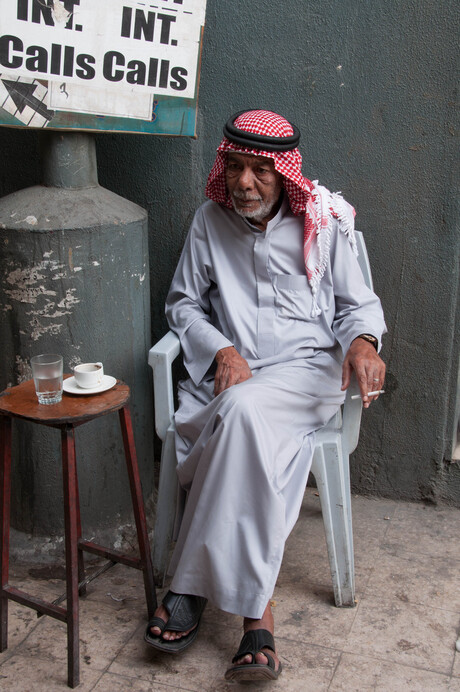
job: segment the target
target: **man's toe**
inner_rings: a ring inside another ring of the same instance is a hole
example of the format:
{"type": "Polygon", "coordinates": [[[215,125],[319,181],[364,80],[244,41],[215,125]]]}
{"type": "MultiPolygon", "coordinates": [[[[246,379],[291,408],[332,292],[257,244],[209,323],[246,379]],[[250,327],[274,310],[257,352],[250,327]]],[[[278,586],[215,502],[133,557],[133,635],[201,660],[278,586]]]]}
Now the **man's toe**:
{"type": "Polygon", "coordinates": [[[160,636],[162,632],[162,631],[159,626],[156,625],[150,628],[150,630],[153,636],[160,636]]]}
{"type": "MultiPolygon", "coordinates": [[[[263,650],[256,654],[255,658],[255,662],[259,664],[265,665],[269,665],[269,661],[263,650]]],[[[279,661],[276,655],[271,649],[267,651],[271,657],[274,661],[275,667],[275,671],[277,671],[279,667],[279,661]]]]}

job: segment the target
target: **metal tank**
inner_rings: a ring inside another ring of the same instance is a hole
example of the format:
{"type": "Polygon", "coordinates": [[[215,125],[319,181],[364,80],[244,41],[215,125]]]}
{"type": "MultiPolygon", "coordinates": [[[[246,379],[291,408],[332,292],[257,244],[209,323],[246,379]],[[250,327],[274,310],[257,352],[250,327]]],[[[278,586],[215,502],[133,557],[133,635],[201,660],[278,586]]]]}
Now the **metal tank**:
{"type": "MultiPolygon", "coordinates": [[[[48,132],[42,135],[43,183],[0,198],[0,390],[31,377],[30,356],[42,353],[62,353],[65,373],[81,362],[103,361],[105,373],[125,381],[131,387],[131,411],[144,496],[149,499],[153,491],[153,446],[151,386],[147,363],[147,352],[150,345],[150,301],[146,210],[98,185],[95,143],[89,134],[48,132]]],[[[17,420],[13,427],[12,527],[32,535],[59,536],[63,533],[62,484],[59,431],[17,420]]],[[[77,428],[76,439],[83,530],[98,535],[106,529],[120,537],[132,520],[130,494],[117,415],[112,414],[77,428]]]]}

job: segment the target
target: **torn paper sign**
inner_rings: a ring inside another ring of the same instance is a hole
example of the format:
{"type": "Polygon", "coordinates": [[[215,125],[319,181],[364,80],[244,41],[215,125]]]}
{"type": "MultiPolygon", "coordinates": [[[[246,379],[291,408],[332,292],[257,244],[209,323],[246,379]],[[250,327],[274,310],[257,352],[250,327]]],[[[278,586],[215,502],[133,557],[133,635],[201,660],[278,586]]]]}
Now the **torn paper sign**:
{"type": "Polygon", "coordinates": [[[86,86],[65,82],[49,82],[50,94],[50,107],[56,110],[91,114],[95,115],[124,117],[152,121],[154,92],[148,93],[86,86]]]}

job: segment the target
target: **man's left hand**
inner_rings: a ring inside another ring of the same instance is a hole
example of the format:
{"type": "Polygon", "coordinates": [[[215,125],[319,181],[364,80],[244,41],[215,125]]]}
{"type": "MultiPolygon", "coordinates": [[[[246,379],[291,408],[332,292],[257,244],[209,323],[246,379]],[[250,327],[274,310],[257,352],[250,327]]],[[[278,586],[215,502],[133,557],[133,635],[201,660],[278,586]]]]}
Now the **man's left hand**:
{"type": "Polygon", "coordinates": [[[385,365],[372,344],[360,338],[356,338],[351,344],[343,363],[342,374],[342,390],[346,390],[350,383],[351,374],[354,370],[358,382],[364,407],[368,408],[370,404],[373,400],[378,398],[378,394],[370,397],[367,396],[368,392],[377,391],[383,388],[385,373],[385,365]]]}
{"type": "Polygon", "coordinates": [[[220,349],[216,354],[215,359],[217,364],[217,368],[214,383],[214,395],[217,396],[226,389],[238,383],[243,382],[252,377],[252,374],[246,359],[242,357],[234,347],[232,346],[220,349]]]}

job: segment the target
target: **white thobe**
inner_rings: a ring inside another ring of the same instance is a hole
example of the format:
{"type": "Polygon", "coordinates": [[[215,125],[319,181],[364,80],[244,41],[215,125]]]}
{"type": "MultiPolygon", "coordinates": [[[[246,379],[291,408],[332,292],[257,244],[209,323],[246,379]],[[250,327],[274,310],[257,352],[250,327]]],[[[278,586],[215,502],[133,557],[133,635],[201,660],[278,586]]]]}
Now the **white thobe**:
{"type": "Polygon", "coordinates": [[[337,410],[344,398],[341,388],[341,361],[353,339],[362,333],[371,333],[380,340],[385,327],[379,299],[367,288],[348,238],[340,230],[340,222],[334,219],[329,261],[317,299],[321,314],[311,317],[312,297],[303,262],[303,217],[293,216],[286,199],[263,233],[232,211],[208,200],[196,213],[167,298],[166,311],[170,327],[179,335],[190,379],[180,384],[176,442],[179,481],[188,492],[186,509],[170,567],[172,591],[204,596],[222,610],[253,618],[260,618],[273,592],[282,559],[284,543],[297,518],[311,464],[314,445],[314,431],[323,426],[337,410]],[[247,361],[253,377],[222,392],[218,397],[213,397],[213,367],[216,351],[232,344],[247,361]]]}

